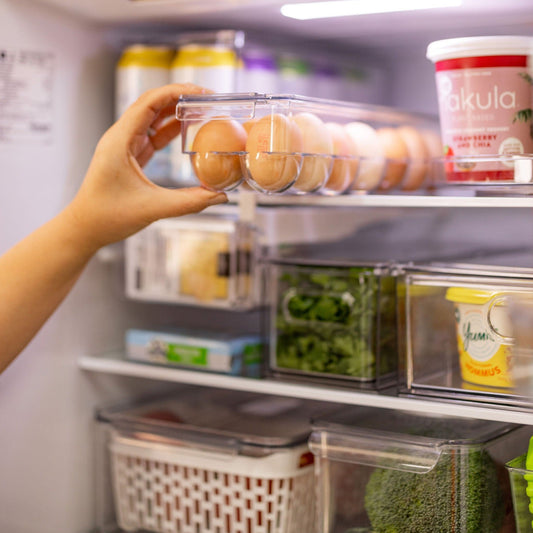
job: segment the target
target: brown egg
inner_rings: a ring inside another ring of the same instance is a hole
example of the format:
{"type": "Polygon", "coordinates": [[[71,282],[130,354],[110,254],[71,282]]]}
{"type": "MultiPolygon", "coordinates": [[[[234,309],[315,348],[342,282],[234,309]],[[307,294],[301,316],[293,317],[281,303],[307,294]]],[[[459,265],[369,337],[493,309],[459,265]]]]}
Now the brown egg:
{"type": "Polygon", "coordinates": [[[285,116],[281,114],[273,114],[260,118],[251,129],[246,144],[248,170],[251,178],[258,188],[266,192],[281,192],[291,186],[297,177],[300,164],[303,142],[301,133],[295,124],[285,116]]]}
{"type": "Polygon", "coordinates": [[[408,151],[409,163],[407,171],[401,185],[402,190],[406,190],[410,191],[418,189],[423,184],[427,174],[428,168],[428,151],[421,133],[415,128],[411,126],[404,126],[397,129],[405,144],[408,151]]]}
{"type": "Polygon", "coordinates": [[[424,141],[426,145],[428,152],[430,158],[438,158],[443,157],[444,153],[443,148],[442,141],[439,135],[435,132],[431,130],[424,130],[421,132],[424,141]]]}
{"type": "Polygon", "coordinates": [[[228,118],[214,118],[200,127],[192,143],[192,164],[199,181],[206,187],[217,191],[228,190],[239,184],[242,176],[240,156],[234,152],[244,152],[247,138],[246,129],[238,122],[228,118]]]}
{"type": "Polygon", "coordinates": [[[377,133],[384,150],[385,156],[387,159],[385,174],[379,186],[380,190],[389,190],[398,186],[401,182],[405,174],[407,168],[408,152],[407,146],[398,132],[395,128],[385,127],[377,130],[377,133]]]}
{"type": "Polygon", "coordinates": [[[251,119],[243,123],[243,126],[247,133],[248,134],[249,134],[252,127],[256,124],[259,119],[257,118],[253,118],[255,119],[251,119]]]}
{"type": "Polygon", "coordinates": [[[333,144],[330,132],[321,119],[312,113],[304,112],[293,116],[292,119],[301,131],[303,140],[303,152],[305,153],[299,175],[294,185],[294,189],[299,192],[313,192],[319,189],[328,179],[332,164],[333,144]]]}
{"type": "Polygon", "coordinates": [[[369,191],[374,189],[378,186],[382,179],[385,166],[385,159],[384,148],[376,131],[372,126],[362,122],[350,122],[344,126],[351,139],[355,143],[359,158],[360,156],[358,171],[355,179],[352,184],[352,190],[356,190],[369,191]]]}
{"type": "Polygon", "coordinates": [[[343,126],[337,123],[330,122],[325,124],[332,138],[333,144],[333,155],[340,156],[334,159],[329,179],[328,179],[324,188],[325,192],[336,193],[343,193],[349,188],[356,174],[358,164],[357,155],[357,147],[343,126]]]}

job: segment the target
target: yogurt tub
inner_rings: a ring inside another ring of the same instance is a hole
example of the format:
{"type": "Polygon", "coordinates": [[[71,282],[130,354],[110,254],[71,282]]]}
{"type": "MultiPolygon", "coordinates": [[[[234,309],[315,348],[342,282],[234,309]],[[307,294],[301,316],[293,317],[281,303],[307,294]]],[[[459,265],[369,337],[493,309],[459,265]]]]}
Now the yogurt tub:
{"type": "Polygon", "coordinates": [[[511,374],[511,339],[504,335],[512,329],[506,306],[501,303],[506,299],[503,293],[462,287],[450,287],[446,294],[446,299],[454,303],[455,311],[457,340],[461,373],[463,380],[470,383],[493,387],[508,388],[514,386],[511,374]]]}
{"type": "Polygon", "coordinates": [[[533,154],[533,139],[530,132],[533,86],[531,82],[532,69],[533,37],[521,36],[484,36],[448,39],[430,43],[427,50],[427,56],[435,65],[439,112],[444,155],[450,157],[457,156],[462,160],[446,163],[446,181],[451,182],[508,182],[514,180],[514,174],[512,157],[498,162],[498,156],[507,156],[515,154],[533,154]],[[475,156],[484,156],[477,161],[475,156]]]}

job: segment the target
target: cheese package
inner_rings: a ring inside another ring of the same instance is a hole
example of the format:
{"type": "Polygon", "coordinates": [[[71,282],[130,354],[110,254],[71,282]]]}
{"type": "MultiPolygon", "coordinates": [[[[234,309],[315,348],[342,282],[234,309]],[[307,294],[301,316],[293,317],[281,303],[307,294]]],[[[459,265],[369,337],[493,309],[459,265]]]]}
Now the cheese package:
{"type": "Polygon", "coordinates": [[[221,216],[195,216],[176,219],[160,220],[126,240],[125,256],[126,272],[126,293],[128,297],[141,300],[238,309],[254,307],[258,299],[258,289],[254,274],[255,266],[255,232],[249,224],[221,216]]]}
{"type": "Polygon", "coordinates": [[[207,331],[185,330],[176,329],[156,330],[128,329],[125,336],[126,357],[132,360],[150,363],[183,367],[249,377],[260,377],[261,373],[262,349],[261,337],[250,335],[233,336],[229,334],[207,331]]]}

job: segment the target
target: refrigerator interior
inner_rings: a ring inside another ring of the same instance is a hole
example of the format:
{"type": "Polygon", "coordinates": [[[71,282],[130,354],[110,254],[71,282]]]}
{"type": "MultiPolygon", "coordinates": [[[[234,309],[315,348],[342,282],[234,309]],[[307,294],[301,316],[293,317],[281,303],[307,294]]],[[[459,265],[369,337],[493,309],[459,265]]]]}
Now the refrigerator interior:
{"type": "MultiPolygon", "coordinates": [[[[0,377],[0,530],[13,533],[89,532],[95,525],[95,407],[177,389],[178,383],[81,371],[77,362],[81,356],[122,350],[125,328],[153,324],[177,323],[183,326],[201,326],[207,319],[220,329],[236,332],[260,327],[258,312],[243,314],[128,300],[124,293],[122,246],[107,249],[93,259],[72,292],[15,362],[0,377]]],[[[196,13],[189,3],[181,6],[186,14],[180,17],[180,3],[156,3],[155,7],[128,5],[124,2],[78,2],[77,9],[61,1],[0,0],[0,23],[5,53],[27,53],[39,61],[20,74],[28,92],[18,89],[8,102],[23,104],[31,100],[36,106],[2,106],[4,129],[0,129],[0,254],[62,209],[78,189],[98,138],[112,122],[114,67],[123,44],[137,38],[195,28],[240,25],[252,35],[258,35],[257,14],[271,12],[273,2],[247,3],[237,14],[229,8],[209,14],[210,2],[204,6],[207,11],[196,13]],[[44,113],[45,128],[31,128],[37,111],[44,113]],[[172,15],[171,25],[160,21],[167,8],[172,15]],[[38,98],[28,89],[37,82],[42,92],[38,98]],[[14,124],[23,124],[25,131],[13,129],[14,124]]],[[[351,237],[360,257],[381,252],[388,259],[413,258],[422,251],[445,253],[527,248],[533,240],[529,209],[497,208],[410,208],[393,206],[328,209],[326,213],[308,207],[280,209],[274,218],[267,208],[257,210],[263,230],[264,244],[312,245],[317,239],[332,242],[351,237]]],[[[530,33],[532,24],[524,17],[529,1],[515,1],[502,17],[490,14],[491,3],[483,2],[483,11],[471,1],[471,13],[459,27],[456,18],[428,16],[373,18],[360,34],[348,21],[325,20],[297,31],[293,22],[280,23],[273,15],[264,19],[276,42],[302,49],[310,44],[317,54],[330,39],[330,49],[343,56],[354,57],[380,73],[383,90],[378,103],[436,114],[437,108],[433,66],[425,57],[426,44],[433,39],[469,34],[530,33]]]]}

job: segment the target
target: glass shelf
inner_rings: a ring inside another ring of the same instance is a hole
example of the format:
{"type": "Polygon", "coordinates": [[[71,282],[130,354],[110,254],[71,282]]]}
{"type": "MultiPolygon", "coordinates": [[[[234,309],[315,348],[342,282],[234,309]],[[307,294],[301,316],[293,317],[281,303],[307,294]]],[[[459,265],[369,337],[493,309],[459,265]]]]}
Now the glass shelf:
{"type": "Polygon", "coordinates": [[[288,206],[315,207],[415,207],[469,208],[473,207],[484,208],[516,208],[533,207],[533,195],[476,195],[474,191],[463,188],[452,189],[450,188],[433,195],[423,194],[416,194],[360,195],[354,194],[334,196],[304,195],[267,195],[246,191],[228,193],[229,206],[215,206],[222,209],[237,204],[240,208],[249,210],[251,206],[264,207],[288,206]]]}
{"type": "Polygon", "coordinates": [[[121,353],[113,353],[102,356],[82,356],[79,361],[80,368],[87,371],[194,385],[253,392],[260,394],[269,394],[353,405],[370,406],[418,412],[435,415],[453,415],[463,417],[506,422],[533,425],[533,410],[524,408],[508,408],[477,402],[461,402],[423,399],[365,392],[330,386],[279,381],[270,379],[255,379],[229,376],[204,372],[137,363],[125,360],[121,353]]]}

